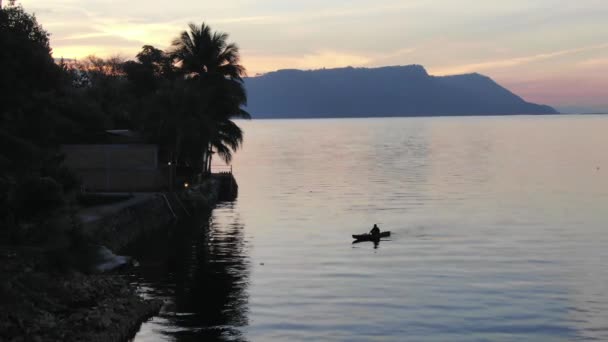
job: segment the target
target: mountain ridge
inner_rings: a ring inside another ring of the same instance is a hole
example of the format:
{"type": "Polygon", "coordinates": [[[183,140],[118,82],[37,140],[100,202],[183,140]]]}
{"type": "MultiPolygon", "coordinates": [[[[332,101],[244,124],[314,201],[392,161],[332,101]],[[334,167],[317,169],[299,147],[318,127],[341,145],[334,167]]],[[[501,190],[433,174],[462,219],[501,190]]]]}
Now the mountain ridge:
{"type": "Polygon", "coordinates": [[[497,83],[489,77],[476,73],[445,76],[430,76],[422,65],[408,65],[406,66],[390,66],[375,68],[356,68],[352,67],[310,70],[288,69],[278,70],[254,77],[244,78],[249,100],[247,108],[254,118],[361,117],[404,116],[482,115],[543,114],[559,114],[553,107],[528,102],[497,83]]]}

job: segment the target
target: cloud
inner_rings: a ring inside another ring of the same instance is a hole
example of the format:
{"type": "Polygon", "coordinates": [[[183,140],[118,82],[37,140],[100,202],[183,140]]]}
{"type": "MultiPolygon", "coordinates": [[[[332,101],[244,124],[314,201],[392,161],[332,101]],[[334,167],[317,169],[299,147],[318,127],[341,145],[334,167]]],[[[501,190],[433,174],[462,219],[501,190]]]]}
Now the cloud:
{"type": "MultiPolygon", "coordinates": [[[[222,18],[212,19],[213,22],[222,24],[224,23],[228,24],[235,23],[243,23],[250,24],[261,23],[265,24],[273,22],[277,22],[280,18],[275,16],[250,16],[248,17],[236,17],[222,18]]],[[[287,20],[287,18],[284,19],[287,20]]]]}
{"type": "Polygon", "coordinates": [[[245,52],[243,52],[243,61],[246,66],[253,66],[249,71],[250,74],[262,73],[282,69],[288,69],[292,68],[305,69],[332,68],[350,66],[363,66],[369,64],[373,59],[366,56],[348,53],[334,51],[324,50],[298,56],[259,55],[245,52]]]}
{"type": "Polygon", "coordinates": [[[597,58],[593,59],[590,59],[582,61],[578,63],[578,66],[585,68],[587,68],[608,67],[608,58],[597,58]]]}
{"type": "Polygon", "coordinates": [[[77,35],[55,40],[53,45],[55,49],[64,47],[75,46],[83,46],[83,45],[103,47],[107,49],[109,47],[113,49],[116,48],[134,49],[144,45],[146,43],[138,40],[127,39],[115,35],[103,33],[90,33],[88,34],[77,35]]]}
{"type": "Polygon", "coordinates": [[[112,56],[120,56],[126,59],[132,58],[134,54],[133,48],[129,47],[114,47],[109,54],[106,46],[93,44],[91,45],[74,45],[53,47],[52,56],[57,59],[59,58],[63,58],[79,60],[85,58],[86,56],[93,55],[106,58],[112,56]]]}
{"type": "Polygon", "coordinates": [[[581,74],[581,77],[553,77],[545,79],[532,80],[528,81],[505,81],[500,83],[504,86],[532,102],[547,103],[559,106],[570,105],[577,102],[589,105],[600,106],[607,104],[608,94],[608,82],[605,78],[593,79],[581,74]]]}
{"type": "MultiPolygon", "coordinates": [[[[104,58],[118,53],[132,58],[145,42],[165,50],[188,23],[205,21],[215,29],[230,33],[231,39],[241,45],[244,64],[252,74],[284,68],[312,68],[354,66],[375,66],[418,63],[424,65],[434,74],[447,74],[482,72],[501,82],[554,79],[561,77],[573,76],[601,81],[608,64],[605,52],[608,29],[604,22],[608,11],[605,0],[592,0],[565,2],[556,7],[555,0],[480,1],[476,0],[442,1],[420,0],[318,0],[296,1],[275,0],[175,1],[171,3],[142,0],[133,0],[118,4],[113,0],[19,0],[28,11],[37,13],[39,22],[52,34],[51,41],[55,56],[75,57],[80,58],[93,53],[104,58]]],[[[562,90],[553,89],[561,96],[567,97],[567,87],[576,87],[564,82],[562,90]]],[[[521,88],[533,95],[548,96],[527,88],[521,88]]],[[[570,98],[575,100],[580,94],[573,88],[570,98]]]]}
{"type": "Polygon", "coordinates": [[[398,62],[405,56],[413,53],[417,49],[413,48],[407,48],[405,49],[399,49],[386,53],[358,53],[339,51],[326,49],[302,54],[278,55],[269,55],[255,51],[242,50],[243,64],[247,67],[251,74],[263,73],[273,71],[280,69],[310,69],[331,68],[346,67],[350,66],[355,67],[372,67],[403,64],[398,62]]]}
{"type": "Polygon", "coordinates": [[[398,49],[394,51],[382,54],[376,54],[372,61],[367,64],[370,66],[382,66],[390,64],[402,64],[403,59],[404,57],[412,54],[418,50],[415,48],[404,48],[402,49],[398,49]]]}
{"type": "Polygon", "coordinates": [[[511,58],[477,63],[473,63],[456,66],[441,67],[433,69],[433,73],[439,75],[455,74],[495,69],[507,68],[546,60],[554,58],[583,52],[608,48],[608,44],[601,44],[578,48],[561,50],[548,53],[537,54],[529,56],[511,58]]]}

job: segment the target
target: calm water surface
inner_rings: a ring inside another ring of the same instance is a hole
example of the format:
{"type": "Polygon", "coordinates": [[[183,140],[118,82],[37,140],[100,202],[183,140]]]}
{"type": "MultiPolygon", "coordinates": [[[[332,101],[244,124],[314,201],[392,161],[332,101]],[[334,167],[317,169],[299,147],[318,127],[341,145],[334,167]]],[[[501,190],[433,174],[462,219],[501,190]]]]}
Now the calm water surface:
{"type": "Polygon", "coordinates": [[[267,120],[241,122],[246,134],[246,144],[233,163],[240,190],[238,201],[216,208],[209,223],[196,221],[177,236],[156,240],[135,253],[143,260],[134,278],[145,294],[165,299],[168,303],[160,316],[143,325],[134,341],[246,340],[251,341],[484,341],[541,341],[608,340],[608,117],[594,116],[397,118],[385,119],[267,120]],[[351,234],[368,231],[374,223],[393,232],[389,242],[352,244],[351,234]]]}

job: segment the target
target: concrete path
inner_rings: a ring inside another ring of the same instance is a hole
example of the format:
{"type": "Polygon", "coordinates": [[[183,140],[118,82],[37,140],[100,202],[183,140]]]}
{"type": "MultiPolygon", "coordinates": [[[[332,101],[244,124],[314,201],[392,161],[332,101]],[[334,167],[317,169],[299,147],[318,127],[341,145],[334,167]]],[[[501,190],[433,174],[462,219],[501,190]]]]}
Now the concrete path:
{"type": "MultiPolygon", "coordinates": [[[[124,201],[103,205],[84,208],[79,211],[77,215],[82,221],[84,223],[93,222],[107,216],[120,211],[125,208],[137,204],[137,203],[146,201],[156,196],[160,195],[160,193],[154,192],[142,192],[140,193],[130,193],[133,197],[124,201]]],[[[111,193],[114,194],[129,194],[127,193],[111,193]]]]}

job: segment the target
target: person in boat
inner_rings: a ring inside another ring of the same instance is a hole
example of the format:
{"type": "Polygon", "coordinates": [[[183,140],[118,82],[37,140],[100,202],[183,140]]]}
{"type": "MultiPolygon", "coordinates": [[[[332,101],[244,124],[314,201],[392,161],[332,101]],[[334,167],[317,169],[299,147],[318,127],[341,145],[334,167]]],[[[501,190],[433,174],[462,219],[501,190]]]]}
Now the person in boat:
{"type": "Polygon", "coordinates": [[[380,234],[380,230],[378,226],[376,225],[378,224],[374,224],[374,225],[370,232],[371,235],[378,235],[380,234]]]}

